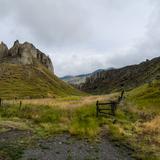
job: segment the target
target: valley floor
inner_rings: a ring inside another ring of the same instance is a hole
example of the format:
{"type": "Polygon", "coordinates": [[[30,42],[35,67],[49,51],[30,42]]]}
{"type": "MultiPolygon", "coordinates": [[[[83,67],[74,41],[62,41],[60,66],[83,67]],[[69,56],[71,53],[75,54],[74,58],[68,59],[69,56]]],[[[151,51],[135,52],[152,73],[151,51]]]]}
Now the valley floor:
{"type": "Polygon", "coordinates": [[[160,154],[160,81],[155,81],[152,83],[146,84],[125,94],[125,98],[119,106],[116,112],[116,116],[109,115],[96,117],[96,101],[99,100],[104,102],[112,100],[118,97],[119,93],[109,95],[91,96],[74,96],[58,98],[48,99],[12,100],[8,101],[3,101],[2,105],[0,108],[0,160],[19,160],[17,159],[26,160],[56,160],[60,159],[65,160],[93,160],[97,159],[101,160],[128,159],[159,160],[160,154]]]}

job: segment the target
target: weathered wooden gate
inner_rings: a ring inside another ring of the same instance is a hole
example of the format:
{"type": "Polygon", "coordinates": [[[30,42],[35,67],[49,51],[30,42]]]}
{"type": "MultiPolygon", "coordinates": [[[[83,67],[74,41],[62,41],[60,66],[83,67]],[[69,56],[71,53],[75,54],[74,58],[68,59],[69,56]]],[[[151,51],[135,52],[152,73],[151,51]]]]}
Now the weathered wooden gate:
{"type": "Polygon", "coordinates": [[[109,114],[115,116],[115,112],[117,108],[117,106],[121,101],[123,99],[124,93],[124,89],[121,93],[121,94],[118,98],[117,100],[104,103],[102,103],[98,101],[96,103],[96,115],[98,118],[99,114],[109,114]],[[106,112],[106,111],[110,111],[111,112],[106,112]]]}

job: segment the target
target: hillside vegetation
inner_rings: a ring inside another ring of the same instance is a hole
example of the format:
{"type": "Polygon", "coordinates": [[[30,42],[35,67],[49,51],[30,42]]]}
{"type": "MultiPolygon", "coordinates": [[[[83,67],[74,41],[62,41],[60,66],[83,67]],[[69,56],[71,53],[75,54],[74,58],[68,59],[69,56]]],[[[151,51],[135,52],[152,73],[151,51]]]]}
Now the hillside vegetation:
{"type": "Polygon", "coordinates": [[[39,64],[38,66],[30,65],[13,64],[7,63],[2,63],[0,66],[0,98],[8,99],[21,98],[36,98],[53,97],[71,95],[82,95],[82,93],[59,79],[45,67],[44,66],[39,64]]]}

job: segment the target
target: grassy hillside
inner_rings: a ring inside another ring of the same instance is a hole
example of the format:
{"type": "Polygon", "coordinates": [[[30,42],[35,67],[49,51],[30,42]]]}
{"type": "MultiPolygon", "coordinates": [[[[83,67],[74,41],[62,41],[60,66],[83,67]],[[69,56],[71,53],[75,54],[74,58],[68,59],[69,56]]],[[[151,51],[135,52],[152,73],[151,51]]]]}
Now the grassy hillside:
{"type": "Polygon", "coordinates": [[[141,86],[131,91],[128,96],[128,100],[129,100],[134,103],[138,104],[139,107],[143,107],[140,109],[145,109],[149,110],[158,109],[160,108],[160,81],[156,80],[155,80],[151,82],[143,85],[144,86],[141,86]]]}
{"type": "Polygon", "coordinates": [[[7,64],[1,64],[0,67],[0,97],[3,98],[16,98],[14,97],[21,98],[30,98],[51,97],[62,96],[71,95],[79,95],[83,94],[81,93],[69,85],[60,80],[47,69],[41,65],[37,66],[37,67],[29,65],[23,65],[11,64],[5,63],[7,64]]]}

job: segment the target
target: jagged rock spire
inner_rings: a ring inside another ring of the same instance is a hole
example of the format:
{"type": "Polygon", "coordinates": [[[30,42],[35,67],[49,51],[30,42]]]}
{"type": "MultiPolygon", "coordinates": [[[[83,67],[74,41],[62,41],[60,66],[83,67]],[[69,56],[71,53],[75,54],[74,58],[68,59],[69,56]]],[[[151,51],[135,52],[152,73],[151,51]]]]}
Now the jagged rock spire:
{"type": "Polygon", "coordinates": [[[19,44],[19,40],[17,40],[14,42],[14,46],[15,45],[19,44]]]}
{"type": "Polygon", "coordinates": [[[0,59],[4,57],[8,56],[8,48],[6,44],[1,41],[0,46],[0,59]]]}
{"type": "Polygon", "coordinates": [[[22,45],[17,39],[14,43],[13,47],[12,47],[8,50],[7,46],[2,42],[0,45],[0,60],[4,58],[4,57],[8,57],[8,61],[7,62],[11,63],[27,65],[34,65],[40,63],[50,70],[52,72],[54,72],[53,66],[50,58],[47,56],[42,52],[36,48],[33,44],[26,42],[25,41],[22,45]]]}

